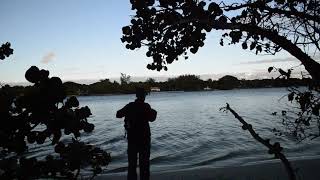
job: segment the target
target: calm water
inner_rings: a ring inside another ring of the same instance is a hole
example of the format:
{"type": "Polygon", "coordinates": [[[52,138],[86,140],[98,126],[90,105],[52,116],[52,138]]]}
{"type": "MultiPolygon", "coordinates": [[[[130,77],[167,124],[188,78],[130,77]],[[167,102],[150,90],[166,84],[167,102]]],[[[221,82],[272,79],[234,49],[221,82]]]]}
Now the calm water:
{"type": "MultiPolygon", "coordinates": [[[[279,119],[270,114],[275,111],[280,111],[285,107],[286,97],[281,101],[278,100],[286,94],[286,90],[278,88],[269,88],[267,89],[250,89],[223,91],[197,92],[167,92],[153,93],[145,99],[152,107],[158,111],[158,116],[155,122],[150,123],[152,135],[151,162],[151,170],[156,171],[169,170],[207,166],[213,167],[230,166],[249,163],[253,163],[272,159],[263,145],[256,143],[247,131],[243,131],[239,122],[229,113],[218,111],[227,102],[255,128],[260,135],[270,138],[272,142],[279,141],[285,149],[284,151],[290,158],[309,156],[315,156],[319,155],[320,143],[318,139],[297,144],[288,137],[275,137],[271,131],[275,127],[281,126],[279,119]]],[[[124,136],[123,119],[119,119],[115,118],[116,111],[135,99],[135,95],[115,95],[113,96],[95,96],[79,97],[80,104],[83,106],[87,105],[91,108],[93,115],[90,120],[94,123],[96,127],[94,133],[82,135],[82,140],[91,142],[110,152],[112,157],[112,161],[106,172],[119,172],[126,171],[127,162],[126,149],[126,140],[124,136]]],[[[30,149],[30,153],[36,156],[40,156],[50,153],[52,150],[44,151],[48,145],[41,147],[35,147],[30,149]]]]}

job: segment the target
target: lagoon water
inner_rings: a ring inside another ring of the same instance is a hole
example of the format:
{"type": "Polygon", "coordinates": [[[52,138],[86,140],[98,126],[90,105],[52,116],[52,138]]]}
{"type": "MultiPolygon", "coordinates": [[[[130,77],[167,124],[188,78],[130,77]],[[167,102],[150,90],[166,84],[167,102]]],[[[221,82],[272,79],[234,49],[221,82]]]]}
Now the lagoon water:
{"type": "MultiPolygon", "coordinates": [[[[271,130],[275,127],[282,128],[280,117],[272,116],[271,113],[275,111],[280,112],[286,108],[288,103],[286,97],[280,99],[288,92],[283,88],[265,88],[261,89],[246,89],[222,91],[184,92],[160,92],[152,93],[145,99],[152,107],[158,111],[158,116],[155,122],[150,123],[152,136],[151,159],[151,171],[175,170],[205,166],[216,167],[234,166],[267,161],[273,159],[273,156],[268,154],[266,148],[254,140],[247,131],[242,130],[240,122],[230,114],[218,110],[227,104],[226,102],[252,125],[262,137],[266,137],[270,138],[272,142],[279,141],[284,148],[284,153],[290,158],[295,158],[314,157],[319,155],[320,145],[319,139],[298,143],[291,138],[286,136],[282,137],[275,136],[271,130]]],[[[124,136],[123,119],[119,119],[115,118],[116,111],[135,99],[135,95],[109,95],[107,96],[85,96],[79,97],[80,105],[90,107],[93,115],[89,120],[95,124],[95,130],[90,134],[84,134],[81,138],[85,141],[89,141],[110,152],[112,157],[112,161],[105,173],[118,172],[122,172],[126,171],[127,164],[126,147],[126,140],[124,136]]],[[[30,149],[30,153],[37,157],[51,152],[49,151],[40,151],[38,147],[30,149]]]]}

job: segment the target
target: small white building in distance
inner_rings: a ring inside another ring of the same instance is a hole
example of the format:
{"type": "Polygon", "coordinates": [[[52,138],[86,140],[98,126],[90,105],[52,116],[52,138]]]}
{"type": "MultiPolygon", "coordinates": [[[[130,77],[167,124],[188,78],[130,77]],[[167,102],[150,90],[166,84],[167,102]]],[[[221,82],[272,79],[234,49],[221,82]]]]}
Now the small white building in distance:
{"type": "Polygon", "coordinates": [[[151,87],[150,90],[152,92],[160,92],[160,88],[158,87],[151,87]]]}

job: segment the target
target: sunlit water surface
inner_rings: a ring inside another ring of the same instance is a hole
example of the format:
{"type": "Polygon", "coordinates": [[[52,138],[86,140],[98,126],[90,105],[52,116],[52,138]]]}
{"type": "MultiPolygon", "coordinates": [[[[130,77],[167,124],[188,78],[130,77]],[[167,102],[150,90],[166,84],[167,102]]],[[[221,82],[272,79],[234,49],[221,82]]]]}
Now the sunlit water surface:
{"type": "MultiPolygon", "coordinates": [[[[152,93],[145,99],[152,107],[158,111],[158,115],[155,122],[150,123],[152,135],[151,160],[151,171],[173,170],[206,166],[215,167],[232,166],[271,160],[274,157],[267,153],[267,149],[262,145],[258,143],[250,136],[248,131],[242,130],[241,125],[231,114],[219,111],[221,107],[225,106],[227,102],[254,127],[261,136],[270,138],[272,142],[279,141],[284,147],[284,153],[290,158],[296,158],[311,157],[319,155],[320,143],[318,139],[311,141],[305,141],[299,144],[288,137],[278,137],[273,134],[271,130],[275,127],[282,127],[280,118],[270,115],[275,111],[280,111],[288,107],[286,98],[279,99],[287,93],[286,89],[274,88],[266,89],[249,89],[222,91],[186,92],[166,92],[152,93]]],[[[93,115],[89,120],[95,124],[95,130],[90,134],[86,134],[82,135],[81,139],[95,144],[111,153],[112,161],[105,173],[126,171],[127,162],[126,149],[126,140],[124,136],[123,119],[119,119],[115,118],[116,111],[135,99],[135,95],[109,95],[107,96],[83,96],[78,98],[82,107],[86,105],[90,107],[93,115]]],[[[43,156],[52,152],[52,148],[48,143],[42,146],[37,146],[31,147],[30,152],[31,156],[43,156]]]]}

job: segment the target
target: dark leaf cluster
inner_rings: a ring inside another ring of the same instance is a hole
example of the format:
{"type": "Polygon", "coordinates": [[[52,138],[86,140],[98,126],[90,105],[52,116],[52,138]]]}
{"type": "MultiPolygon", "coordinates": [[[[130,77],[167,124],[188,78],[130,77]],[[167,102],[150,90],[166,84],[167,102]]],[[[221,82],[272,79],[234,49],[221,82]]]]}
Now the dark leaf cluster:
{"type": "Polygon", "coordinates": [[[7,179],[23,177],[23,179],[28,179],[42,177],[57,176],[77,177],[80,171],[80,167],[86,164],[91,165],[94,174],[101,173],[101,166],[106,166],[110,160],[110,155],[102,150],[91,145],[83,143],[78,140],[82,132],[91,133],[94,129],[94,125],[87,120],[91,114],[90,110],[87,106],[83,107],[79,107],[79,101],[75,96],[67,97],[65,89],[60,78],[56,77],[49,77],[49,71],[39,69],[34,65],[25,72],[25,78],[34,85],[26,89],[22,96],[18,96],[11,92],[10,86],[3,86],[0,90],[0,117],[2,125],[0,128],[0,147],[7,155],[3,155],[0,165],[0,169],[6,173],[1,174],[2,179],[7,179]],[[42,144],[49,141],[55,147],[56,157],[52,156],[48,156],[46,160],[38,160],[34,158],[29,159],[24,157],[23,153],[28,149],[28,145],[33,144],[42,144]],[[66,145],[62,142],[61,138],[63,134],[67,135],[72,134],[72,142],[66,145]],[[19,159],[14,156],[8,159],[13,153],[23,157],[19,159]],[[73,173],[75,169],[78,173],[73,173]]]}
{"type": "Polygon", "coordinates": [[[4,60],[7,56],[8,57],[13,54],[13,48],[12,50],[11,45],[9,42],[5,42],[7,43],[1,45],[0,50],[0,60],[4,60]]]}

